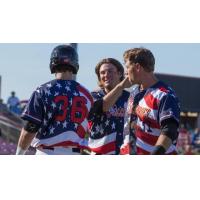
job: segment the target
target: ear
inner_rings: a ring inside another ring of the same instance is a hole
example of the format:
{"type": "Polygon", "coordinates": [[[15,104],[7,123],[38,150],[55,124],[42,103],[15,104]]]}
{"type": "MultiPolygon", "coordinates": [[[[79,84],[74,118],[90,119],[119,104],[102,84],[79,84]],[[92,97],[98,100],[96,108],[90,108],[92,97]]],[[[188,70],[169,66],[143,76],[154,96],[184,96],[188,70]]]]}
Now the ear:
{"type": "Polygon", "coordinates": [[[141,70],[142,66],[138,63],[136,63],[135,66],[136,71],[140,72],[139,71],[141,70]]]}

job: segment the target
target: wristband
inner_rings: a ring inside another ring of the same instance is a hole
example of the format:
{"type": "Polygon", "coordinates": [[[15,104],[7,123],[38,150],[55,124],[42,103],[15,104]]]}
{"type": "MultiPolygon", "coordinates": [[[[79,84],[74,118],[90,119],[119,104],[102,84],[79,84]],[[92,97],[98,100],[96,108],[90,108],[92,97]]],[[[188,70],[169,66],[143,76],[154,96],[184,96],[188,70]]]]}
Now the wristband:
{"type": "Polygon", "coordinates": [[[156,146],[155,147],[155,148],[151,154],[152,155],[164,155],[166,151],[164,147],[160,145],[156,146]]]}
{"type": "Polygon", "coordinates": [[[24,155],[26,152],[27,151],[23,149],[19,146],[18,146],[16,151],[16,155],[24,155]]]}

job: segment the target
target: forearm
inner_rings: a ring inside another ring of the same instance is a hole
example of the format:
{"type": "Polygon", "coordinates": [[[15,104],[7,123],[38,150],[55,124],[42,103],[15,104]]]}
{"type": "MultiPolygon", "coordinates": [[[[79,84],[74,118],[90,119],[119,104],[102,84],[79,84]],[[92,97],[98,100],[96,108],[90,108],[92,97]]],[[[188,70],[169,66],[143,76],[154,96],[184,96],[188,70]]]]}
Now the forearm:
{"type": "Polygon", "coordinates": [[[155,155],[161,155],[165,154],[165,153],[171,145],[172,144],[172,140],[167,136],[163,134],[161,134],[158,139],[155,145],[155,147],[154,151],[150,154],[155,155]]]}
{"type": "Polygon", "coordinates": [[[16,154],[24,154],[25,152],[29,147],[32,141],[36,134],[35,133],[31,133],[27,131],[23,128],[21,132],[19,140],[16,154]]]}
{"type": "Polygon", "coordinates": [[[105,112],[109,110],[115,103],[120,96],[121,96],[122,92],[125,88],[130,88],[132,86],[132,82],[131,84],[128,77],[125,78],[125,79],[120,82],[120,83],[116,85],[116,87],[105,96],[104,95],[103,102],[103,111],[105,112]]]}
{"type": "Polygon", "coordinates": [[[161,124],[161,135],[160,135],[156,144],[156,147],[152,154],[159,154],[159,152],[161,152],[160,154],[164,154],[168,149],[171,146],[172,142],[177,140],[178,136],[178,122],[173,119],[165,119],[161,124]]]}
{"type": "Polygon", "coordinates": [[[157,144],[156,142],[156,146],[160,145],[164,147],[166,150],[171,146],[172,142],[172,140],[167,136],[163,134],[161,134],[158,139],[157,144]]]}
{"type": "Polygon", "coordinates": [[[120,85],[122,84],[119,84],[105,96],[103,98],[103,112],[107,112],[116,102],[121,95],[124,88],[120,85]]]}

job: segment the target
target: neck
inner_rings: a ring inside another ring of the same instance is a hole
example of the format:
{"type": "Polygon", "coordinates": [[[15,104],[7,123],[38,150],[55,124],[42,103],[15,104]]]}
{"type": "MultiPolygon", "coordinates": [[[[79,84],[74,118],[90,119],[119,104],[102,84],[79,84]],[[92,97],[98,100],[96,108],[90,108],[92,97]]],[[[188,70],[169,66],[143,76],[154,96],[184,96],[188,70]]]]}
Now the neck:
{"type": "Polygon", "coordinates": [[[152,86],[157,82],[158,82],[158,80],[153,73],[149,73],[151,74],[146,74],[146,76],[144,76],[142,83],[140,85],[140,89],[143,90],[144,90],[152,86]]]}
{"type": "Polygon", "coordinates": [[[60,72],[55,74],[56,79],[61,80],[73,80],[73,73],[68,71],[64,72],[60,73],[60,72]]]}
{"type": "Polygon", "coordinates": [[[113,89],[115,88],[113,87],[105,87],[104,89],[107,95],[107,93],[108,93],[113,89]]]}
{"type": "Polygon", "coordinates": [[[110,92],[111,90],[107,88],[104,88],[104,89],[106,93],[106,94],[110,92]]]}

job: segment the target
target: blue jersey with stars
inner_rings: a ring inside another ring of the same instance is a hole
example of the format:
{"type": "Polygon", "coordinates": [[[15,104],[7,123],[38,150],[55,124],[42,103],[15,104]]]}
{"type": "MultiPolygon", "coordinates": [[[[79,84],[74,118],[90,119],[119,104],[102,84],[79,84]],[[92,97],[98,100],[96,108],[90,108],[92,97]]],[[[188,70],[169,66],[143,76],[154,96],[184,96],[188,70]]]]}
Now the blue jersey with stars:
{"type": "MultiPolygon", "coordinates": [[[[114,105],[110,108],[108,112],[95,113],[91,113],[89,116],[89,128],[90,132],[89,137],[89,146],[92,151],[97,154],[119,154],[120,148],[121,144],[122,146],[123,138],[124,116],[127,104],[127,101],[129,97],[129,92],[125,91],[124,90],[122,94],[119,98],[114,105]]],[[[101,99],[106,95],[105,91],[101,89],[101,90],[93,92],[92,91],[92,95],[95,102],[101,99]]]]}
{"type": "Polygon", "coordinates": [[[88,113],[93,103],[92,97],[88,91],[81,85],[75,81],[71,80],[53,80],[49,82],[42,85],[36,89],[33,93],[22,115],[22,119],[38,124],[40,128],[35,137],[32,143],[33,147],[46,146],[48,147],[61,146],[68,147],[66,146],[74,147],[78,147],[85,146],[85,134],[87,130],[87,119],[88,113]]]}

